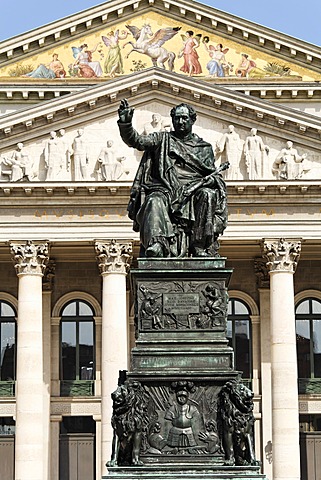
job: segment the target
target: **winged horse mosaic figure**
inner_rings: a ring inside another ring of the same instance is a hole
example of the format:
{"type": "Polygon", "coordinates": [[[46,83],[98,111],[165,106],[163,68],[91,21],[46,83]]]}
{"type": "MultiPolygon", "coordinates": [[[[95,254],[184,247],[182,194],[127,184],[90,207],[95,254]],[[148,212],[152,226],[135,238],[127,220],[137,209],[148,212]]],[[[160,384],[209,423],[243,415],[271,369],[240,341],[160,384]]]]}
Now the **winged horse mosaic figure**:
{"type": "Polygon", "coordinates": [[[128,43],[133,47],[126,56],[127,59],[132,52],[136,52],[147,55],[151,58],[153,65],[161,68],[166,69],[165,65],[166,61],[171,72],[174,68],[174,63],[176,56],[174,52],[166,50],[162,45],[167,41],[174,37],[182,27],[170,27],[159,29],[154,35],[149,24],[145,24],[140,28],[130,25],[126,25],[126,28],[130,31],[136,42],[136,43],[130,41],[123,45],[123,49],[128,43]]]}

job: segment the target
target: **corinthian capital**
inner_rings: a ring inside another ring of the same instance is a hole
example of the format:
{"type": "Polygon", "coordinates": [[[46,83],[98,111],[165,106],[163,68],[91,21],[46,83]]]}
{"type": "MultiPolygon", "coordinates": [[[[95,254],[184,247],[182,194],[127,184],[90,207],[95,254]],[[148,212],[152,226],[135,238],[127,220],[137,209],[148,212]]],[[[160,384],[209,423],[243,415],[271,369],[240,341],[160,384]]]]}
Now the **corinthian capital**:
{"type": "Polygon", "coordinates": [[[269,271],[287,271],[293,273],[295,272],[299,259],[301,250],[301,242],[297,240],[293,240],[281,238],[282,239],[278,239],[264,240],[262,247],[262,256],[267,259],[266,265],[269,271]]]}
{"type": "Polygon", "coordinates": [[[129,269],[132,258],[132,243],[122,243],[115,240],[111,240],[104,243],[96,242],[95,245],[98,266],[101,274],[110,273],[126,273],[129,269]]]}
{"type": "Polygon", "coordinates": [[[23,244],[14,242],[10,244],[11,256],[18,276],[23,274],[34,275],[43,275],[49,258],[49,250],[48,243],[34,243],[29,240],[23,244]]]}

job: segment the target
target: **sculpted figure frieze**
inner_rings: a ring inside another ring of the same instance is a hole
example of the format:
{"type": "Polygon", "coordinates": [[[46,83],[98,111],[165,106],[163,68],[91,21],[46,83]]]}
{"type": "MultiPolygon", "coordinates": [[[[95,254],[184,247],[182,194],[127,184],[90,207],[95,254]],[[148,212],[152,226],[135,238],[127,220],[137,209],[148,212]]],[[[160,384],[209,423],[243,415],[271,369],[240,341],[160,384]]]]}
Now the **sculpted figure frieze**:
{"type": "Polygon", "coordinates": [[[175,393],[175,400],[171,403],[164,416],[165,420],[169,420],[171,424],[168,434],[166,445],[173,448],[173,453],[194,453],[192,447],[196,447],[198,445],[197,433],[202,426],[201,414],[195,403],[190,401],[190,393],[195,393],[196,388],[193,382],[181,381],[171,383],[171,388],[175,393]]]}
{"type": "Polygon", "coordinates": [[[61,163],[63,168],[67,170],[68,173],[70,170],[70,165],[71,159],[70,159],[72,152],[71,146],[67,140],[65,135],[66,133],[65,129],[60,129],[58,133],[59,133],[59,143],[61,158],[61,163]]]}
{"type": "Polygon", "coordinates": [[[143,384],[133,379],[122,378],[124,372],[120,372],[119,386],[112,394],[113,408],[112,423],[114,434],[112,456],[108,466],[142,466],[151,457],[162,459],[166,458],[170,462],[183,455],[187,458],[201,456],[208,463],[233,466],[255,466],[259,465],[255,457],[253,441],[253,427],[255,419],[253,413],[253,392],[243,384],[240,379],[232,379],[220,385],[209,382],[195,381],[181,377],[169,382],[165,381],[160,384],[143,384]]]}
{"type": "Polygon", "coordinates": [[[260,179],[264,177],[264,173],[263,169],[266,157],[269,153],[269,147],[265,145],[261,137],[257,133],[257,128],[252,128],[249,136],[247,136],[245,141],[244,148],[245,157],[247,170],[250,180],[255,180],[260,179]]]}
{"type": "Polygon", "coordinates": [[[225,329],[228,298],[227,291],[220,282],[176,281],[174,282],[156,282],[140,283],[137,295],[137,316],[136,323],[142,331],[161,330],[216,330],[221,331],[225,329]]]}
{"type": "MultiPolygon", "coordinates": [[[[248,132],[244,127],[231,125],[227,127],[218,120],[202,117],[192,124],[189,142],[178,138],[178,129],[173,126],[166,112],[166,107],[160,105],[152,104],[152,111],[141,109],[135,113],[134,122],[142,138],[168,138],[184,145],[185,151],[198,152],[193,158],[201,158],[206,151],[204,161],[199,161],[200,169],[195,176],[190,162],[182,168],[176,158],[168,161],[174,162],[175,176],[180,168],[178,184],[171,183],[172,192],[177,190],[177,198],[170,201],[168,207],[171,211],[170,216],[173,232],[169,234],[169,244],[161,247],[165,255],[176,256],[192,255],[193,243],[199,255],[217,251],[219,238],[225,227],[219,224],[222,218],[218,205],[222,197],[218,192],[224,193],[225,185],[218,186],[220,178],[235,181],[269,179],[285,180],[314,179],[321,179],[321,165],[319,151],[315,149],[294,145],[290,139],[284,146],[284,140],[261,134],[255,125],[248,132]],[[197,245],[197,241],[191,242],[190,233],[193,229],[197,237],[198,226],[194,229],[194,219],[201,195],[213,195],[214,190],[218,196],[211,205],[214,229],[212,240],[208,238],[204,245],[197,245]],[[215,173],[227,160],[231,167],[223,174],[215,173]],[[187,170],[195,182],[189,181],[187,170]],[[175,237],[173,245],[170,241],[175,237]]],[[[102,122],[93,122],[83,127],[53,129],[44,138],[34,139],[28,138],[1,151],[0,158],[0,182],[68,182],[72,181],[99,182],[121,182],[133,180],[143,152],[144,158],[150,157],[144,168],[140,164],[138,172],[144,171],[144,182],[152,155],[149,147],[141,145],[133,148],[124,144],[119,136],[118,127],[113,118],[107,118],[102,122]]],[[[145,200],[151,198],[149,189],[145,200]]],[[[154,169],[152,171],[154,183],[156,173],[154,169]]],[[[155,159],[152,164],[156,165],[159,160],[155,159]]],[[[172,181],[172,171],[168,175],[172,181]]],[[[143,192],[147,193],[147,186],[143,192]]]]}
{"type": "Polygon", "coordinates": [[[129,172],[124,170],[124,162],[126,159],[126,157],[117,154],[117,150],[114,145],[114,140],[107,140],[106,146],[101,149],[98,159],[99,171],[100,179],[104,181],[116,181],[126,176],[129,172]]]}
{"type": "Polygon", "coordinates": [[[239,179],[240,166],[241,154],[242,156],[243,143],[239,135],[235,130],[234,125],[229,125],[227,132],[222,135],[220,139],[216,144],[217,152],[220,158],[225,151],[226,159],[230,163],[230,167],[226,173],[226,178],[230,180],[235,180],[239,179]]]}
{"type": "Polygon", "coordinates": [[[63,165],[62,161],[61,152],[60,142],[58,137],[56,131],[50,131],[50,137],[45,145],[44,151],[45,167],[47,171],[46,180],[50,181],[51,180],[56,180],[61,172],[63,165]]]}
{"type": "Polygon", "coordinates": [[[223,463],[222,447],[217,423],[218,417],[217,405],[219,388],[212,385],[199,385],[192,381],[181,378],[168,384],[157,387],[148,388],[149,400],[149,428],[147,434],[146,450],[143,454],[158,456],[164,455],[169,458],[176,455],[192,456],[207,455],[212,462],[215,458],[223,463]]]}
{"type": "Polygon", "coordinates": [[[166,120],[162,118],[161,114],[157,113],[153,113],[151,122],[148,122],[144,124],[143,132],[141,132],[145,135],[147,135],[153,132],[159,132],[166,131],[170,126],[170,125],[166,120]]]}
{"type": "Polygon", "coordinates": [[[87,168],[89,161],[89,155],[87,142],[84,133],[84,129],[80,128],[82,129],[78,129],[77,134],[73,141],[72,148],[73,154],[72,152],[73,174],[73,179],[77,181],[82,180],[88,180],[88,173],[87,168]]]}
{"type": "Polygon", "coordinates": [[[293,147],[293,141],[287,141],[285,147],[281,149],[274,162],[272,169],[273,174],[275,175],[277,179],[284,180],[289,180],[300,179],[309,169],[305,162],[307,156],[304,152],[302,155],[299,154],[297,149],[293,147]]]}
{"type": "Polygon", "coordinates": [[[33,163],[28,153],[24,147],[24,143],[18,143],[16,148],[10,157],[6,157],[2,158],[1,171],[1,175],[8,180],[13,182],[24,181],[31,181],[35,179],[36,175],[33,168],[33,163]]]}

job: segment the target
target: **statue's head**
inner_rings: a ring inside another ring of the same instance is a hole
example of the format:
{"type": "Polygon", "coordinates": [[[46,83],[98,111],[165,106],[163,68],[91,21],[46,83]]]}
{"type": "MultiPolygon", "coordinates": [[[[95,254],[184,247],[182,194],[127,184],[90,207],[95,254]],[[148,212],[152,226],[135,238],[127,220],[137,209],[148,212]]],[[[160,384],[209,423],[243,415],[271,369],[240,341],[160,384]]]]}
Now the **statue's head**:
{"type": "Polygon", "coordinates": [[[187,403],[189,395],[187,391],[185,390],[180,390],[176,392],[176,396],[177,402],[181,405],[183,405],[187,403]]]}
{"type": "Polygon", "coordinates": [[[175,132],[179,137],[183,137],[191,133],[193,124],[196,122],[197,115],[193,107],[187,104],[183,103],[177,106],[172,109],[170,113],[172,120],[173,125],[175,132]]]}
{"type": "Polygon", "coordinates": [[[160,114],[158,113],[154,113],[152,116],[152,122],[155,124],[159,124],[161,122],[161,118],[162,118],[160,114]]]}

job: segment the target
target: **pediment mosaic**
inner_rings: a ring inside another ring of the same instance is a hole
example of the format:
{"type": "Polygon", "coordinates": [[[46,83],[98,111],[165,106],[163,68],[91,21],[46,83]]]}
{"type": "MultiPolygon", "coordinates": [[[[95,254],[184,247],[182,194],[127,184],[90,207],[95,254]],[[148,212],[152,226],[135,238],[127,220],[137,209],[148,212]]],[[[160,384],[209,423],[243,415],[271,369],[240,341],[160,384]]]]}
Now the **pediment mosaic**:
{"type": "MultiPolygon", "coordinates": [[[[119,182],[132,181],[136,172],[141,157],[140,153],[124,145],[119,134],[115,115],[91,122],[81,128],[77,127],[68,127],[56,130],[48,128],[48,135],[29,143],[27,134],[25,142],[18,143],[15,148],[0,151],[0,166],[1,170],[0,181],[5,182],[64,182],[68,181],[119,182]]],[[[260,126],[254,124],[250,128],[226,123],[221,120],[199,114],[193,131],[207,141],[212,144],[218,164],[228,161],[232,166],[223,174],[227,180],[247,181],[264,179],[279,180],[321,179],[321,151],[297,144],[290,138],[278,137],[260,132],[260,126]]],[[[139,133],[148,134],[155,131],[171,130],[170,107],[155,101],[136,109],[134,119],[134,126],[139,133]]]]}
{"type": "Polygon", "coordinates": [[[31,54],[24,55],[23,60],[3,65],[0,70],[0,79],[9,78],[57,80],[71,79],[81,81],[91,79],[95,81],[106,80],[122,75],[144,70],[153,66],[167,69],[183,75],[207,79],[229,79],[237,81],[265,79],[272,82],[284,78],[294,81],[312,81],[321,79],[320,74],[292,62],[290,58],[287,62],[271,54],[257,50],[251,46],[239,43],[232,38],[223,38],[214,30],[210,32],[200,28],[196,28],[186,20],[178,17],[176,21],[155,12],[151,11],[124,21],[119,21],[92,33],[88,32],[82,36],[48,48],[43,46],[31,54]]]}

